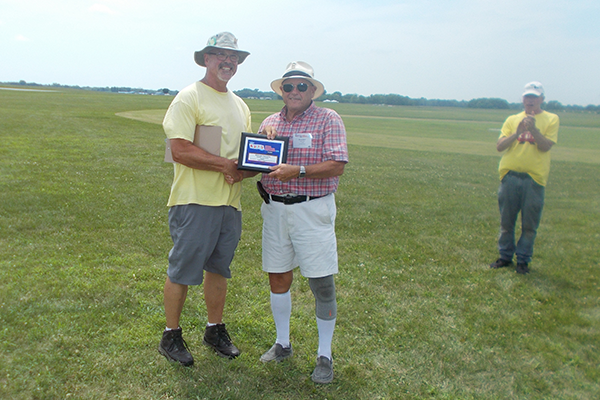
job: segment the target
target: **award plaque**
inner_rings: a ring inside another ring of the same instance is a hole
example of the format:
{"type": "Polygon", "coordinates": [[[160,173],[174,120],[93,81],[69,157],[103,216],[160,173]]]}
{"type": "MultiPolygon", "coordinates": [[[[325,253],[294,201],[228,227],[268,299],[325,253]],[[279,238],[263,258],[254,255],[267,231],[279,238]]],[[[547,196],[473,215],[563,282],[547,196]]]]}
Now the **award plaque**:
{"type": "Polygon", "coordinates": [[[268,167],[276,166],[286,162],[288,149],[289,137],[277,137],[273,139],[269,139],[264,135],[242,132],[238,162],[238,169],[256,171],[267,173],[271,171],[268,167]]]}

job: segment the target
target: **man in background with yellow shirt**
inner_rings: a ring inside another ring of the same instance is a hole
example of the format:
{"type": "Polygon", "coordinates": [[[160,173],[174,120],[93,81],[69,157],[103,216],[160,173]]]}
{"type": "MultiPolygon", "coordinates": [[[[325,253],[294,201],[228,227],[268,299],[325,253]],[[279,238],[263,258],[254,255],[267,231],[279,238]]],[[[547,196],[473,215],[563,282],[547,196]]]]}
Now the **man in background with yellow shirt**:
{"type": "Polygon", "coordinates": [[[240,98],[227,89],[227,84],[249,53],[239,50],[235,36],[228,32],[222,32],[210,38],[205,48],[195,53],[195,63],[207,68],[204,78],[183,89],[172,102],[162,124],[169,140],[174,163],[174,177],[168,204],[170,233],[174,244],[169,254],[169,263],[164,290],[164,304],[167,325],[158,349],[168,360],[190,367],[194,361],[182,336],[182,330],[179,324],[189,285],[204,285],[204,295],[208,319],[203,342],[215,350],[218,355],[231,359],[241,354],[231,340],[222,319],[227,290],[227,279],[231,277],[230,264],[241,235],[241,182],[244,177],[254,175],[240,172],[236,163],[242,131],[251,132],[251,121],[249,108],[240,98]],[[212,154],[193,144],[196,125],[203,126],[220,127],[222,131],[219,154],[212,154]]]}
{"type": "Polygon", "coordinates": [[[510,266],[515,254],[517,260],[516,273],[529,274],[529,265],[533,252],[534,243],[544,204],[545,189],[550,169],[550,150],[557,141],[559,125],[559,119],[557,115],[542,110],[541,106],[545,98],[543,85],[538,82],[531,82],[526,85],[523,97],[524,112],[508,117],[503,126],[497,145],[498,152],[506,151],[500,160],[499,169],[501,182],[498,192],[498,201],[501,218],[501,227],[498,245],[500,256],[490,267],[495,269],[510,266]],[[521,213],[522,231],[519,240],[515,246],[515,225],[519,213],[521,213]]]}

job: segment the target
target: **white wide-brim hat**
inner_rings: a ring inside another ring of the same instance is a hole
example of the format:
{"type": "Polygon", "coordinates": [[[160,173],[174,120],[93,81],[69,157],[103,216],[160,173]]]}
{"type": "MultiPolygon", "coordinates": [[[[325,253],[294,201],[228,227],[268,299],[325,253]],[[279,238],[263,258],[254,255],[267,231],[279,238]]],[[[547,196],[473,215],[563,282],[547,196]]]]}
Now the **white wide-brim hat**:
{"type": "Polygon", "coordinates": [[[313,100],[321,96],[325,90],[323,84],[314,78],[314,70],[308,63],[301,61],[295,61],[288,64],[282,78],[275,80],[271,83],[271,88],[279,95],[283,97],[283,94],[281,88],[283,82],[288,79],[297,78],[305,79],[313,84],[316,88],[315,92],[312,98],[313,100]]]}
{"type": "Polygon", "coordinates": [[[201,66],[206,67],[204,60],[204,54],[211,50],[215,49],[219,49],[230,50],[236,51],[239,57],[238,64],[241,64],[250,53],[246,51],[239,50],[237,43],[237,39],[232,33],[228,32],[222,32],[213,36],[209,39],[205,48],[199,51],[195,51],[194,58],[196,63],[201,66]]]}

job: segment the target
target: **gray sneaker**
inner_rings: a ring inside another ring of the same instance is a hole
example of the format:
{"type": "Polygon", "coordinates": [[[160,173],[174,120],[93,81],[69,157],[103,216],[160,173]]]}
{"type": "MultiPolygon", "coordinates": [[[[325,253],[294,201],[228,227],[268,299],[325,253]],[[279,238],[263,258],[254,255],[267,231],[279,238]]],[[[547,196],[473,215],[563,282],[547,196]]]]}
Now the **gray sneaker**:
{"type": "Polygon", "coordinates": [[[316,383],[325,384],[332,382],[333,378],[333,361],[325,356],[319,356],[317,359],[317,363],[315,368],[311,376],[312,381],[316,383]]]}
{"type": "Polygon", "coordinates": [[[265,353],[260,357],[260,361],[264,362],[264,363],[272,361],[280,362],[281,361],[292,356],[293,354],[293,350],[291,345],[285,348],[280,344],[276,343],[265,353]]]}

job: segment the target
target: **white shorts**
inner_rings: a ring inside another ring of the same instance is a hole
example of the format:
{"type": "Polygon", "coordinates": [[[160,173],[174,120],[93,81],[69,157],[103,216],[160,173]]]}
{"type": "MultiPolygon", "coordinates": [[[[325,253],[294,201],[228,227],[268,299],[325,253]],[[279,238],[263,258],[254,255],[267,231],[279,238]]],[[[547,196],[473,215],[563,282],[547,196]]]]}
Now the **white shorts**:
{"type": "Polygon", "coordinates": [[[302,276],[309,278],[318,278],[338,273],[337,245],[335,231],[336,208],[334,195],[331,194],[320,198],[300,203],[287,205],[280,202],[271,201],[269,204],[263,203],[261,209],[263,220],[262,249],[263,271],[271,273],[284,273],[290,271],[299,265],[302,276]]]}

